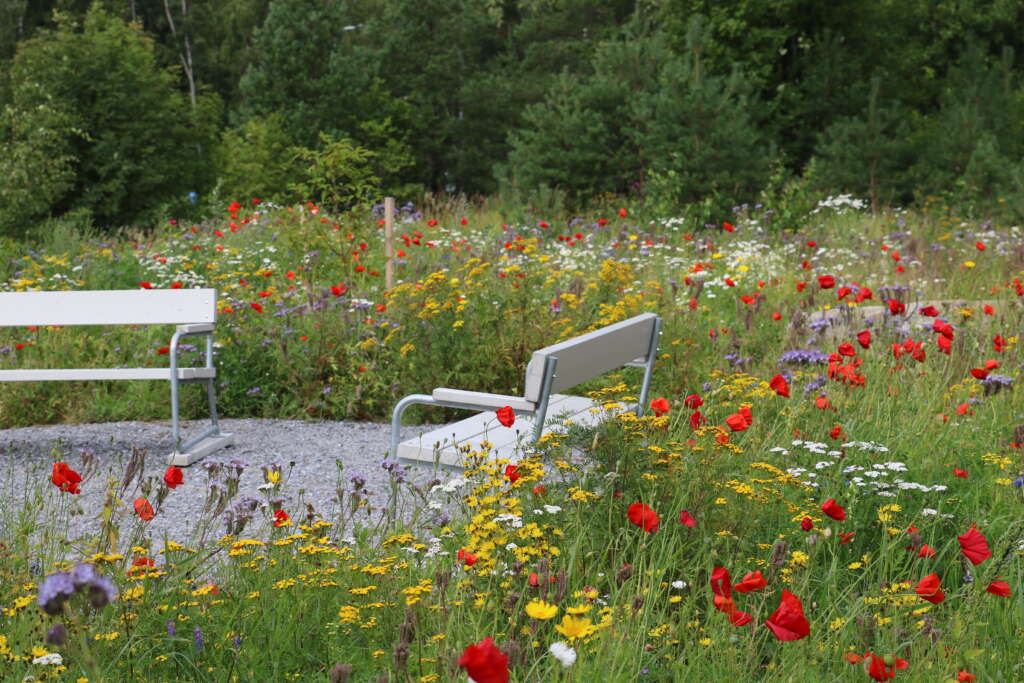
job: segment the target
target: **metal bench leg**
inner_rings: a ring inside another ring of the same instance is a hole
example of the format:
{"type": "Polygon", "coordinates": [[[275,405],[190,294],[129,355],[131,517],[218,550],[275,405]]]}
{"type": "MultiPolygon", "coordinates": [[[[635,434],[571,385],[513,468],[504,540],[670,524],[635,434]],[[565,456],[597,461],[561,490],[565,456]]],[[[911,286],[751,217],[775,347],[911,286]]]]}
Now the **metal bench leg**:
{"type": "Polygon", "coordinates": [[[659,339],[661,332],[661,317],[655,319],[652,331],[652,335],[647,356],[647,360],[640,394],[636,412],[638,417],[643,415],[646,406],[650,383],[659,345],[659,339]]]}
{"type": "Polygon", "coordinates": [[[542,436],[553,381],[556,375],[557,358],[552,356],[547,356],[545,360],[545,364],[540,397],[537,408],[534,414],[534,425],[533,442],[536,443],[542,436]]]}
{"type": "MultiPolygon", "coordinates": [[[[180,420],[180,381],[178,376],[177,350],[182,332],[176,332],[172,338],[169,350],[170,359],[171,383],[172,437],[174,448],[169,457],[169,465],[187,466],[213,452],[234,444],[234,435],[222,433],[220,429],[216,407],[215,385],[216,377],[199,380],[205,383],[210,414],[210,428],[182,443],[180,420]]],[[[206,339],[205,368],[213,368],[213,350],[212,333],[204,332],[206,339]]]]}

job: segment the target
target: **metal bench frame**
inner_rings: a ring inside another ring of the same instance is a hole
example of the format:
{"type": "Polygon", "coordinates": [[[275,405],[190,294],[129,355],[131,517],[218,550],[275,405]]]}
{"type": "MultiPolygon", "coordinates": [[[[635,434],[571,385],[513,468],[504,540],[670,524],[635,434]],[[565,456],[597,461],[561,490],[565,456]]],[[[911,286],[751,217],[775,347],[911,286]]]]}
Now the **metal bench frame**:
{"type": "Polygon", "coordinates": [[[651,313],[645,313],[533,352],[526,374],[524,396],[514,396],[441,388],[434,390],[432,394],[412,394],[401,399],[393,409],[389,454],[392,459],[397,458],[403,414],[410,405],[419,404],[477,411],[495,410],[507,405],[517,414],[531,414],[534,422],[532,441],[538,440],[543,432],[550,396],[557,390],[570,388],[618,367],[643,367],[644,372],[639,399],[635,412],[640,417],[644,412],[661,332],[661,317],[651,313]],[[590,369],[575,367],[567,381],[559,381],[558,369],[559,357],[569,360],[573,355],[586,354],[588,350],[610,339],[626,337],[627,347],[609,355],[606,349],[602,349],[605,362],[596,361],[590,369]],[[626,353],[632,360],[622,361],[615,357],[626,353]],[[638,345],[643,345],[642,354],[634,355],[638,345]],[[538,374],[537,365],[542,368],[538,374]]]}
{"type": "Polygon", "coordinates": [[[177,324],[168,348],[169,368],[10,369],[0,370],[0,381],[169,380],[170,386],[173,451],[169,457],[169,465],[186,466],[214,451],[234,443],[233,435],[221,432],[218,420],[215,391],[216,370],[213,360],[213,336],[216,314],[216,289],[178,289],[174,290],[128,290],[0,293],[0,327],[94,325],[134,325],[177,324]],[[180,417],[180,384],[199,383],[205,385],[209,407],[210,427],[182,443],[180,417]],[[205,355],[203,367],[178,367],[178,352],[181,340],[191,336],[205,336],[205,355]]]}

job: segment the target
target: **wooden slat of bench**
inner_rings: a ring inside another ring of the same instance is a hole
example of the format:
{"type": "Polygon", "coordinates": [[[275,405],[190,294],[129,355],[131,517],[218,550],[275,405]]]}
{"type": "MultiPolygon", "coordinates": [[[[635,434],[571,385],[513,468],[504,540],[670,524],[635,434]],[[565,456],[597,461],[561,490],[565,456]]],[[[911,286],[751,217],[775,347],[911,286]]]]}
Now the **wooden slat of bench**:
{"type": "MultiPolygon", "coordinates": [[[[82,381],[105,380],[171,380],[170,368],[159,368],[61,369],[22,369],[0,370],[0,381],[82,381]]],[[[182,381],[205,379],[216,377],[216,370],[212,368],[178,368],[178,378],[182,381]]]]}
{"type": "Polygon", "coordinates": [[[131,325],[213,323],[216,319],[216,289],[141,290],[19,292],[15,293],[0,293],[0,327],[20,326],[75,325],[131,325]]]}
{"type": "Polygon", "coordinates": [[[657,316],[652,313],[646,313],[536,351],[532,355],[526,374],[524,396],[529,401],[539,401],[543,383],[544,361],[547,356],[554,356],[558,358],[556,373],[551,388],[552,392],[568,389],[609,371],[641,358],[645,359],[648,353],[657,316]]]}

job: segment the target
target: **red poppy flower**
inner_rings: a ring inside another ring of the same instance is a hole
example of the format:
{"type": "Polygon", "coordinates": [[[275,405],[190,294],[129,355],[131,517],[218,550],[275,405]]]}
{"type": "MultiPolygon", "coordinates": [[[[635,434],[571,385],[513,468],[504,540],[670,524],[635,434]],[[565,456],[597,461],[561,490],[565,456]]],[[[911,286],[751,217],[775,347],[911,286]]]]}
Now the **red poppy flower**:
{"type": "Polygon", "coordinates": [[[980,241],[976,241],[975,245],[977,250],[979,251],[983,251],[986,249],[986,245],[982,242],[980,241]]]}
{"type": "Polygon", "coordinates": [[[808,283],[806,282],[797,282],[796,284],[796,288],[797,292],[802,292],[806,287],[808,283]]]}
{"type": "Polygon", "coordinates": [[[155,513],[153,507],[147,499],[141,497],[134,500],[134,511],[143,521],[149,521],[153,519],[155,513]]]}
{"type": "Polygon", "coordinates": [[[518,466],[510,464],[506,466],[505,471],[505,477],[509,480],[511,484],[515,482],[522,477],[518,470],[518,466]]]}
{"type": "Polygon", "coordinates": [[[679,517],[679,523],[692,528],[696,527],[697,523],[696,519],[692,515],[688,510],[681,510],[679,517]]]}
{"type": "Polygon", "coordinates": [[[980,380],[984,380],[988,375],[988,371],[982,368],[971,368],[970,373],[974,378],[980,380]]]}
{"type": "Polygon", "coordinates": [[[940,587],[941,581],[936,573],[932,573],[922,579],[915,589],[915,593],[923,599],[934,604],[938,604],[945,600],[945,596],[940,587]]]}
{"type": "Polygon", "coordinates": [[[52,467],[51,482],[63,492],[74,494],[79,494],[80,492],[78,485],[82,480],[81,476],[64,462],[55,462],[52,467]]]}
{"type": "Polygon", "coordinates": [[[813,528],[813,522],[810,517],[804,517],[801,521],[801,526],[802,530],[807,531],[811,531],[813,528]]]}
{"type": "Polygon", "coordinates": [[[839,544],[847,544],[851,542],[855,535],[855,532],[839,532],[839,544]]]}
{"type": "Polygon", "coordinates": [[[998,361],[992,359],[988,359],[984,361],[984,366],[985,370],[989,371],[997,369],[1001,366],[998,361]]]}
{"type": "Polygon", "coordinates": [[[974,414],[970,409],[969,403],[965,402],[959,404],[955,410],[956,415],[961,416],[967,414],[974,414]]]}
{"type": "Polygon", "coordinates": [[[738,413],[735,413],[726,418],[726,423],[732,431],[742,431],[747,429],[748,425],[744,416],[738,413]]]}
{"type": "Polygon", "coordinates": [[[334,296],[341,296],[345,294],[348,290],[348,285],[341,283],[338,285],[331,286],[331,291],[334,296]]]}
{"type": "Polygon", "coordinates": [[[838,440],[845,437],[842,426],[837,424],[829,431],[829,435],[833,440],[838,440]]]}
{"type": "Polygon", "coordinates": [[[869,349],[871,342],[871,332],[868,330],[863,330],[857,334],[857,340],[861,347],[865,349],[869,349]]]}
{"type": "Polygon", "coordinates": [[[928,544],[923,544],[920,548],[918,552],[918,557],[928,559],[933,558],[937,556],[937,551],[933,548],[927,545],[928,544]]]}
{"type": "Polygon", "coordinates": [[[747,426],[752,425],[753,420],[751,411],[749,406],[741,406],[738,412],[744,419],[747,426]]]}
{"type": "Polygon", "coordinates": [[[686,397],[683,402],[684,406],[691,409],[696,409],[700,407],[704,404],[703,400],[699,396],[695,394],[691,394],[686,397]]]}
{"type": "Polygon", "coordinates": [[[818,409],[825,410],[834,409],[830,402],[828,398],[824,396],[818,396],[815,400],[815,404],[818,409]]]}
{"type": "Polygon", "coordinates": [[[982,308],[984,314],[990,316],[994,315],[995,311],[994,307],[985,303],[982,308]]]}
{"type": "Polygon", "coordinates": [[[726,598],[727,599],[731,598],[731,593],[732,589],[730,575],[727,569],[723,567],[715,567],[712,572],[710,578],[710,582],[713,593],[716,597],[726,598]]]}
{"type": "Polygon", "coordinates": [[[937,339],[937,345],[944,354],[950,355],[951,351],[951,341],[948,337],[940,335],[937,339]]]}
{"type": "Polygon", "coordinates": [[[274,516],[273,526],[278,528],[287,525],[291,522],[290,517],[283,509],[279,509],[275,511],[274,516]]]}
{"type": "Polygon", "coordinates": [[[961,478],[968,478],[968,471],[960,469],[954,467],[953,470],[954,475],[961,478]]]}
{"type": "Polygon", "coordinates": [[[931,328],[936,332],[949,339],[949,340],[953,340],[955,336],[955,329],[951,324],[938,320],[934,320],[931,328]]]}
{"type": "Polygon", "coordinates": [[[985,536],[973,526],[969,530],[962,535],[958,537],[962,552],[973,565],[977,566],[992,556],[985,536]]]}
{"type": "Polygon", "coordinates": [[[457,559],[462,562],[467,567],[473,566],[478,560],[476,555],[461,548],[457,553],[457,559]]]}
{"type": "Polygon", "coordinates": [[[742,581],[734,585],[733,588],[737,593],[746,593],[761,590],[767,585],[767,581],[763,576],[760,570],[747,573],[744,577],[742,581]]]}
{"type": "Polygon", "coordinates": [[[802,604],[799,598],[786,589],[783,589],[779,606],[765,622],[779,641],[789,641],[798,640],[808,636],[810,632],[809,623],[804,614],[802,604]]]}
{"type": "Polygon", "coordinates": [[[844,521],[846,517],[844,508],[836,503],[834,499],[830,498],[821,505],[821,508],[824,513],[830,517],[839,521],[844,521]]]}
{"type": "Polygon", "coordinates": [[[1011,589],[1009,585],[1006,581],[998,580],[990,583],[986,590],[986,592],[1002,597],[1011,597],[1011,589]]]}
{"type": "Polygon", "coordinates": [[[465,668],[469,677],[477,683],[509,683],[508,656],[495,646],[491,637],[487,637],[478,644],[470,644],[463,652],[458,663],[460,667],[465,668]]]}
{"type": "Polygon", "coordinates": [[[625,208],[620,208],[619,213],[620,218],[626,218],[628,214],[627,209],[625,208]]]}
{"type": "Polygon", "coordinates": [[[905,670],[908,666],[908,661],[889,655],[885,657],[880,657],[868,651],[864,657],[865,659],[870,658],[870,662],[867,668],[867,672],[874,680],[882,682],[895,678],[896,670],[905,670]]]}
{"type": "Polygon", "coordinates": [[[165,472],[163,479],[168,487],[172,489],[183,484],[183,474],[181,469],[175,466],[170,466],[165,472]]]}
{"type": "Polygon", "coordinates": [[[905,305],[901,302],[895,299],[887,299],[886,303],[892,316],[898,315],[904,313],[906,309],[905,305]]]}
{"type": "Polygon", "coordinates": [[[537,485],[532,489],[532,493],[537,496],[540,496],[546,493],[546,488],[542,485],[537,485]]]}
{"type": "Polygon", "coordinates": [[[769,384],[770,388],[775,391],[778,395],[786,398],[790,397],[790,389],[787,381],[782,375],[777,374],[770,380],[769,384]]]}
{"type": "Polygon", "coordinates": [[[695,411],[689,416],[689,421],[691,428],[695,430],[705,421],[703,416],[700,411],[695,411]]]}
{"type": "Polygon", "coordinates": [[[736,283],[730,278],[726,277],[724,280],[725,284],[729,287],[735,287],[736,283]]]}
{"type": "Polygon", "coordinates": [[[653,533],[657,531],[659,526],[660,520],[656,512],[644,503],[637,502],[629,506],[627,514],[630,522],[640,527],[647,533],[653,533]]]}
{"type": "Polygon", "coordinates": [[[835,280],[834,276],[828,275],[818,276],[818,281],[820,289],[829,289],[835,287],[835,280]]]}
{"type": "Polygon", "coordinates": [[[263,313],[263,309],[262,305],[257,302],[252,302],[251,304],[250,302],[250,307],[254,310],[259,313],[263,313]]]}
{"type": "Polygon", "coordinates": [[[498,421],[505,427],[511,427],[515,421],[515,415],[513,409],[509,406],[503,406],[496,411],[498,421]]]}
{"type": "Polygon", "coordinates": [[[656,417],[660,417],[670,411],[670,406],[667,400],[663,397],[656,398],[650,402],[650,406],[656,417]]]}
{"type": "Polygon", "coordinates": [[[919,309],[919,314],[923,316],[932,317],[937,317],[939,314],[939,312],[934,306],[930,305],[919,309]]]}
{"type": "Polygon", "coordinates": [[[971,683],[976,680],[976,676],[970,673],[966,670],[959,670],[957,674],[956,681],[959,683],[971,683]]]}
{"type": "Polygon", "coordinates": [[[139,287],[145,289],[153,289],[153,287],[151,283],[144,281],[139,283],[139,287]]]}
{"type": "Polygon", "coordinates": [[[856,355],[856,351],[852,344],[847,342],[840,345],[837,350],[839,354],[843,356],[852,357],[856,355]]]}
{"type": "Polygon", "coordinates": [[[734,227],[731,223],[727,222],[723,222],[723,229],[727,231],[728,232],[734,232],[735,228],[734,227]]]}

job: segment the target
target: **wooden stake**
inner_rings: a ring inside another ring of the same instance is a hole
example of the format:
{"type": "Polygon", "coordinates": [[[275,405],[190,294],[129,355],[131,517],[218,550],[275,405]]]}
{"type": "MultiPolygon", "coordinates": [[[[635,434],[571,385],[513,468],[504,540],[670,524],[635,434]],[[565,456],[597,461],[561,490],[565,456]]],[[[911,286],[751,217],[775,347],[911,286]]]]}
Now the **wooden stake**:
{"type": "Polygon", "coordinates": [[[393,241],[395,202],[394,197],[386,197],[384,201],[385,225],[384,224],[385,252],[386,263],[385,266],[385,284],[387,290],[391,290],[394,286],[394,248],[393,241]]]}

